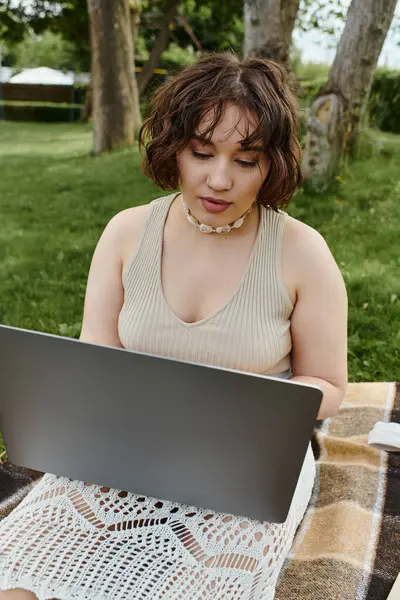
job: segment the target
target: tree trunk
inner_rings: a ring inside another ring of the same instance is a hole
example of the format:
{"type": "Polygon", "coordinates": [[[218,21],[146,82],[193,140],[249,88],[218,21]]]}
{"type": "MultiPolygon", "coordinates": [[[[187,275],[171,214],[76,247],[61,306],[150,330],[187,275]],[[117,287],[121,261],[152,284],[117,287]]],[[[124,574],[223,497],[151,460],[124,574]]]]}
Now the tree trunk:
{"type": "Polygon", "coordinates": [[[93,153],[99,153],[105,151],[110,151],[120,146],[132,145],[134,141],[134,104],[133,77],[134,67],[130,11],[128,0],[88,0],[92,54],[92,72],[91,76],[93,103],[93,153]]]}
{"type": "Polygon", "coordinates": [[[197,48],[197,50],[201,53],[203,53],[203,49],[202,45],[200,41],[195,34],[192,28],[183,15],[179,15],[178,18],[178,22],[182,25],[189,36],[197,48]]]}
{"type": "Polygon", "coordinates": [[[92,115],[92,85],[90,80],[86,89],[84,104],[84,105],[81,110],[80,119],[83,122],[87,123],[91,117],[92,115]]]}
{"type": "Polygon", "coordinates": [[[289,56],[292,40],[292,35],[299,7],[300,0],[244,0],[244,27],[245,31],[244,52],[246,57],[253,56],[269,58],[274,60],[282,65],[290,72],[290,60],[289,56]]]}
{"type": "MultiPolygon", "coordinates": [[[[141,13],[141,0],[130,0],[129,5],[130,3],[131,28],[132,40],[133,56],[135,56],[137,35],[140,23],[141,13]]],[[[139,129],[142,124],[142,118],[140,108],[140,98],[135,68],[135,62],[133,58],[133,91],[134,113],[134,123],[135,129],[139,129]]]]}
{"type": "Polygon", "coordinates": [[[166,2],[165,13],[165,17],[162,26],[150,55],[149,59],[138,76],[138,80],[139,94],[141,95],[144,91],[153,73],[154,69],[158,67],[159,62],[162,52],[167,48],[170,35],[170,27],[176,16],[179,4],[179,0],[169,0],[166,2]]]}
{"type": "Polygon", "coordinates": [[[362,121],[366,108],[377,63],[389,28],[393,18],[397,0],[352,0],[347,16],[345,28],[339,43],[328,81],[311,107],[308,118],[308,127],[303,162],[303,179],[311,179],[317,185],[326,184],[336,174],[341,156],[353,154],[356,147],[362,121]]]}

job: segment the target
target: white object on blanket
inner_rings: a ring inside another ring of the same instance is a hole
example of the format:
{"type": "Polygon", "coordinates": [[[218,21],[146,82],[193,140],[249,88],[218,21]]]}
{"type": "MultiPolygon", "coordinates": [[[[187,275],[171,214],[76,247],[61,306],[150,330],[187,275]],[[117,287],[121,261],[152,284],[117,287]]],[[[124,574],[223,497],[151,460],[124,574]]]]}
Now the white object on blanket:
{"type": "Polygon", "coordinates": [[[387,600],[400,600],[400,573],[399,573],[392,588],[388,597],[387,600]]]}
{"type": "Polygon", "coordinates": [[[384,422],[377,422],[369,433],[368,440],[369,445],[385,451],[400,452],[400,424],[391,422],[388,423],[384,422]]]}

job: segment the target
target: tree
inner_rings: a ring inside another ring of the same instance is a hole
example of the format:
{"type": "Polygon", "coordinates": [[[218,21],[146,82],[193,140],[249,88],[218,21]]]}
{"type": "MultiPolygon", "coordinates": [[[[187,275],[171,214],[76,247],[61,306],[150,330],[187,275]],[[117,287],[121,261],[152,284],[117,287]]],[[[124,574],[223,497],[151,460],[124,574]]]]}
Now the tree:
{"type": "Polygon", "coordinates": [[[0,3],[0,38],[3,42],[12,43],[12,44],[20,42],[23,38],[26,32],[26,22],[27,20],[25,3],[21,0],[18,2],[14,2],[12,5],[10,1],[0,3]]]}
{"type": "Polygon", "coordinates": [[[88,0],[92,57],[91,81],[92,85],[93,111],[93,152],[98,153],[126,145],[132,145],[134,141],[134,102],[133,77],[134,67],[130,7],[128,0],[88,0]]]}
{"type": "Polygon", "coordinates": [[[31,0],[29,4],[29,11],[26,15],[27,22],[30,30],[36,34],[40,35],[47,31],[50,31],[61,36],[70,46],[73,50],[73,57],[76,70],[88,72],[90,70],[91,56],[89,33],[88,0],[31,0]]]}
{"type": "Polygon", "coordinates": [[[352,0],[347,16],[345,27],[338,46],[336,56],[329,75],[328,81],[312,105],[309,114],[306,140],[303,163],[303,178],[312,180],[313,184],[320,185],[330,180],[336,173],[341,156],[354,154],[364,113],[366,108],[377,63],[389,28],[393,18],[397,0],[352,0]]]}
{"type": "Polygon", "coordinates": [[[146,88],[152,75],[154,70],[158,65],[162,52],[167,48],[170,36],[171,26],[175,19],[178,10],[179,0],[167,0],[165,7],[165,15],[160,26],[160,30],[150,54],[149,58],[138,77],[138,82],[139,94],[142,94],[146,88]]]}
{"type": "MultiPolygon", "coordinates": [[[[231,49],[239,53],[243,51],[243,0],[195,0],[181,0],[180,7],[180,15],[184,16],[186,20],[200,41],[204,52],[219,51],[231,49]]],[[[172,36],[177,43],[183,47],[192,42],[182,24],[178,23],[173,32],[172,36]]],[[[197,46],[193,44],[194,50],[198,50],[197,46]]]]}
{"type": "Polygon", "coordinates": [[[142,124],[142,120],[140,106],[140,97],[138,84],[136,76],[135,65],[135,53],[137,38],[141,15],[141,0],[129,0],[130,19],[131,31],[131,38],[133,61],[133,65],[132,76],[133,80],[132,84],[133,100],[133,111],[134,125],[136,129],[139,129],[142,124]]]}
{"type": "Polygon", "coordinates": [[[290,51],[292,40],[292,35],[301,0],[244,0],[244,56],[254,56],[270,58],[281,64],[289,71],[290,67],[290,51]]]}
{"type": "Polygon", "coordinates": [[[68,42],[60,35],[47,30],[41,35],[26,34],[22,42],[16,45],[13,50],[14,58],[13,66],[17,69],[41,67],[49,67],[55,69],[68,70],[76,70],[76,64],[74,54],[74,48],[72,44],[68,42]]]}

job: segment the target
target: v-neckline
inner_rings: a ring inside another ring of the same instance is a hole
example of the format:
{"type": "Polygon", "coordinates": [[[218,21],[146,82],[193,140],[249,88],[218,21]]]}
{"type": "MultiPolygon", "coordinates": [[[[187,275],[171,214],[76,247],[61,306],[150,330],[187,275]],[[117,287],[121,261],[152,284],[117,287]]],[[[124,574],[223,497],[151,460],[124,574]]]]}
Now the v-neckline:
{"type": "Polygon", "coordinates": [[[233,292],[223,306],[210,315],[202,319],[192,322],[188,322],[181,319],[172,309],[165,296],[162,283],[162,271],[163,249],[165,226],[172,204],[179,194],[175,194],[169,203],[161,221],[161,235],[159,236],[158,259],[158,286],[162,304],[163,304],[172,318],[185,328],[191,328],[198,327],[214,319],[225,310],[236,298],[239,294],[248,276],[254,262],[257,251],[260,244],[260,240],[265,226],[265,210],[261,205],[259,208],[259,218],[257,234],[248,261],[241,278],[233,292]]]}

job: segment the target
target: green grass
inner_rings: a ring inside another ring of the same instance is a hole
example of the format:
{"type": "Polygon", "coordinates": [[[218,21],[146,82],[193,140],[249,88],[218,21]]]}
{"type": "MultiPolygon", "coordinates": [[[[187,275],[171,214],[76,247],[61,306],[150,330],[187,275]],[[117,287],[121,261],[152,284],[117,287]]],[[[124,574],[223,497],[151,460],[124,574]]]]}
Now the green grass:
{"type": "MultiPolygon", "coordinates": [[[[104,226],[115,213],[127,207],[143,203],[162,194],[141,174],[139,153],[136,148],[116,152],[98,157],[90,156],[91,132],[89,127],[81,124],[45,124],[0,122],[0,323],[63,335],[77,336],[80,329],[87,274],[94,246],[104,226]]],[[[399,240],[400,206],[400,137],[374,132],[369,134],[369,143],[360,159],[342,170],[343,183],[338,183],[335,191],[318,195],[300,190],[289,210],[290,214],[314,227],[324,235],[344,275],[349,295],[349,372],[351,381],[385,381],[400,380],[400,263],[399,240]]]]}
{"type": "Polygon", "coordinates": [[[59,103],[40,101],[29,101],[7,100],[5,101],[0,99],[0,106],[40,106],[60,108],[82,108],[83,104],[71,103],[59,103]]]}
{"type": "Polygon", "coordinates": [[[131,205],[149,201],[155,194],[154,186],[141,175],[139,168],[140,159],[137,150],[126,150],[96,158],[90,156],[91,134],[88,127],[81,125],[55,125],[3,123],[0,127],[0,158],[2,174],[0,185],[0,212],[3,225],[0,234],[0,279],[1,283],[0,322],[59,334],[76,335],[79,331],[88,268],[95,243],[108,220],[118,211],[131,205]]]}

